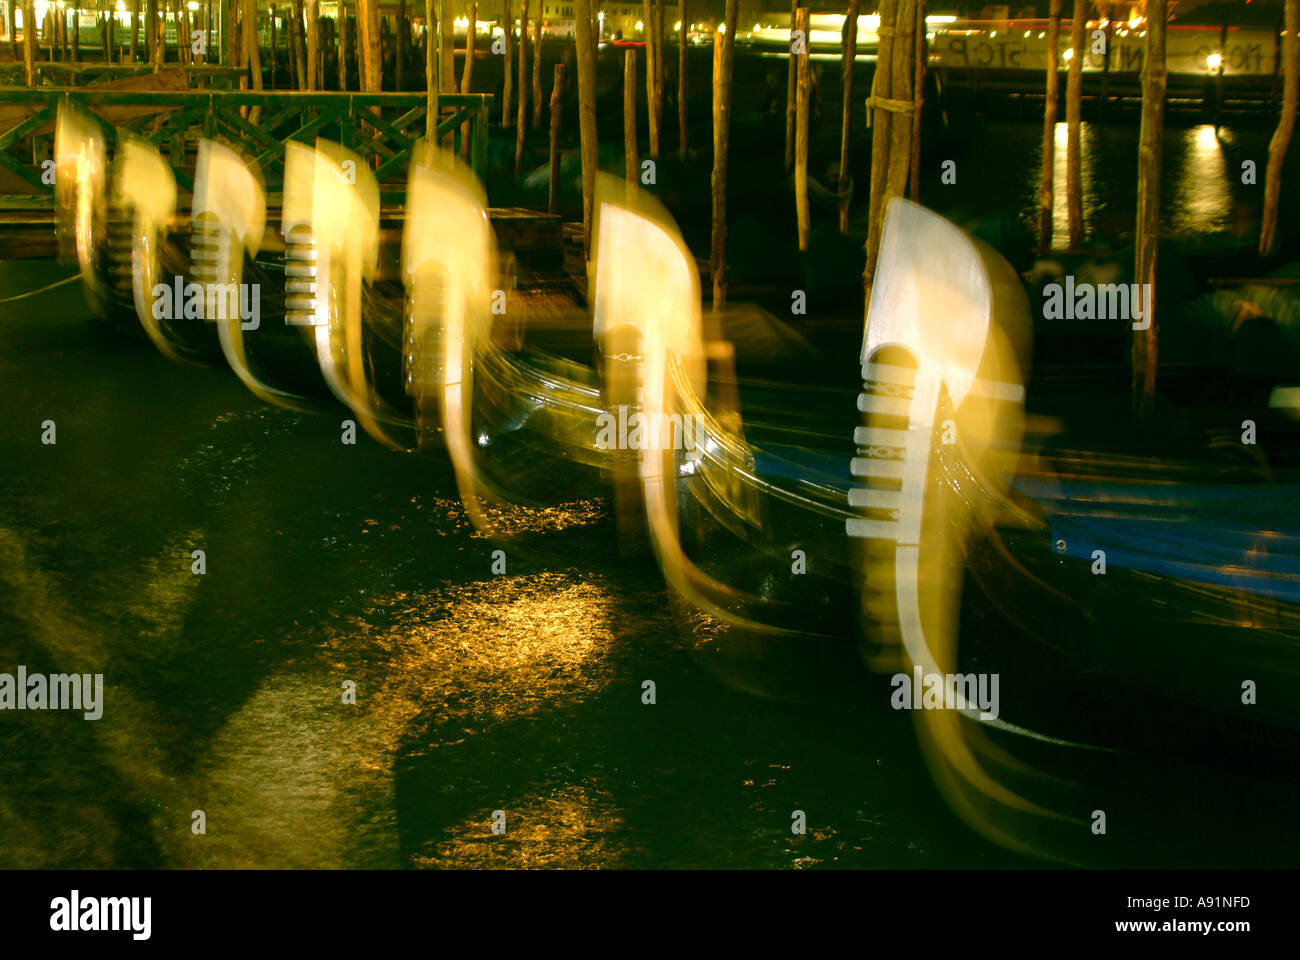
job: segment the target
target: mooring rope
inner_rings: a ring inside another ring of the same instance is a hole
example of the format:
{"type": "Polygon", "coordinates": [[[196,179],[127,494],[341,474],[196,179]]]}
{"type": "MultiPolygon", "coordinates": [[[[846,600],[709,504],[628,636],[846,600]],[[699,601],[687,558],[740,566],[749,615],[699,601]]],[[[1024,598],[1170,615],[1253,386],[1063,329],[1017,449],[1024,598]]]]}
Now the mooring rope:
{"type": "Polygon", "coordinates": [[[0,304],[19,300],[43,293],[79,279],[80,274],[74,274],[70,276],[39,288],[2,298],[0,298],[0,304]]]}

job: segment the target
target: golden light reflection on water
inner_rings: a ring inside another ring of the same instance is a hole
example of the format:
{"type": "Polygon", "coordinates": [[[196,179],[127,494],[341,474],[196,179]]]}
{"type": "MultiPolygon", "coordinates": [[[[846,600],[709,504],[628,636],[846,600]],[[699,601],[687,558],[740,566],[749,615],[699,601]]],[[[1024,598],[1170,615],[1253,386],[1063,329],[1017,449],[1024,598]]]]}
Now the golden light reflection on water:
{"type": "Polygon", "coordinates": [[[432,727],[453,722],[460,735],[479,732],[496,722],[513,719],[541,708],[599,691],[609,679],[608,655],[615,635],[611,622],[612,597],[600,582],[574,582],[571,575],[547,572],[523,577],[500,576],[488,581],[417,594],[399,592],[374,602],[366,617],[344,617],[322,627],[329,635],[322,646],[339,677],[357,677],[359,689],[372,669],[379,689],[369,688],[359,698],[362,732],[358,763],[371,773],[386,773],[411,723],[417,719],[432,727]]]}
{"type": "MultiPolygon", "coordinates": [[[[398,860],[395,760],[425,753],[429,764],[439,764],[438,749],[457,750],[474,737],[531,714],[581,701],[609,683],[609,653],[619,628],[612,615],[614,600],[601,583],[575,582],[571,575],[545,573],[456,585],[419,594],[400,592],[372,599],[364,613],[304,627],[310,637],[325,633],[322,662],[305,674],[272,676],[226,723],[195,772],[191,787],[198,806],[208,803],[215,824],[206,844],[193,848],[181,834],[171,853],[187,865],[328,867],[398,860]],[[357,683],[357,706],[341,705],[341,681],[357,683]],[[428,736],[427,745],[411,744],[412,734],[428,736]]],[[[583,788],[569,786],[557,794],[484,798],[492,806],[447,828],[412,859],[417,865],[490,866],[573,866],[608,862],[612,854],[606,837],[619,822],[613,811],[583,788]],[[508,809],[508,841],[490,834],[491,810],[508,809]]],[[[432,795],[415,800],[436,813],[438,798],[432,795]]]]}
{"type": "Polygon", "coordinates": [[[554,869],[618,866],[627,844],[616,835],[623,823],[615,806],[592,789],[570,785],[548,795],[533,794],[511,802],[503,836],[491,833],[492,808],[486,808],[447,829],[445,840],[433,842],[431,852],[411,858],[417,867],[497,868],[554,869]]]}
{"type": "Polygon", "coordinates": [[[485,530],[475,530],[472,535],[477,538],[499,536],[508,538],[525,534],[556,533],[571,528],[600,522],[608,517],[608,504],[598,497],[551,506],[529,506],[507,503],[483,505],[480,512],[488,522],[485,530]]]}
{"type": "MultiPolygon", "coordinates": [[[[1058,122],[1055,127],[1054,140],[1053,191],[1053,249],[1065,249],[1069,247],[1068,184],[1068,123],[1058,122]]],[[[1085,238],[1088,232],[1089,213],[1097,209],[1099,202],[1096,188],[1095,175],[1097,160],[1093,125],[1087,122],[1080,122],[1080,164],[1082,203],[1085,238]]]]}
{"type": "Polygon", "coordinates": [[[1184,142],[1182,167],[1174,182],[1175,197],[1171,213],[1174,231],[1191,234],[1209,234],[1229,229],[1233,204],[1226,174],[1226,162],[1222,143],[1213,125],[1203,124],[1182,132],[1184,142]]]}

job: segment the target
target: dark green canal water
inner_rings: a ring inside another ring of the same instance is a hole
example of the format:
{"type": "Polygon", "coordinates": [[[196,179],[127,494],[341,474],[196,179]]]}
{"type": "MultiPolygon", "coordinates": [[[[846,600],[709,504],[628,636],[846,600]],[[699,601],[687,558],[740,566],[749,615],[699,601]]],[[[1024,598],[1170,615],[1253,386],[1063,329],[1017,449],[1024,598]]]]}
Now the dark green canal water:
{"type": "MultiPolygon", "coordinates": [[[[606,503],[589,499],[509,513],[510,542],[498,545],[471,532],[445,463],[339,443],[338,416],[293,414],[261,406],[227,370],[176,366],[143,342],[112,339],[89,323],[77,284],[4,305],[0,352],[0,671],[103,673],[106,693],[102,720],[54,711],[0,713],[0,867],[192,867],[649,866],[852,867],[998,865],[1019,862],[986,844],[949,814],[922,767],[908,719],[888,709],[887,698],[856,695],[828,683],[825,696],[793,702],[746,692],[706,647],[677,629],[657,568],[646,560],[622,560],[606,503]],[[491,550],[507,549],[507,574],[491,575],[491,550]],[[792,836],[791,813],[806,811],[808,834],[792,836]],[[57,444],[40,443],[44,420],[56,421],[57,444]],[[195,548],[206,551],[206,575],[190,572],[195,548]],[[505,836],[490,831],[494,810],[507,813],[505,836]],[[642,704],[642,681],[657,684],[657,703],[642,704]],[[190,830],[195,810],[206,813],[207,835],[190,830]],[[356,682],[356,706],[341,701],[348,680],[356,682]]],[[[0,265],[0,297],[52,281],[68,270],[32,261],[0,265]]]]}

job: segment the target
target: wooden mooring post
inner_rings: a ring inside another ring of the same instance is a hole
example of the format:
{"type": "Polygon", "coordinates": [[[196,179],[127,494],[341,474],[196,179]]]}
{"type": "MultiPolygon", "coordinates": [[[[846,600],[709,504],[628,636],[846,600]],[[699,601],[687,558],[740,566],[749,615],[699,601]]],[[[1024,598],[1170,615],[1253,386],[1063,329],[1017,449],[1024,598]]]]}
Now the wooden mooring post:
{"type": "Polygon", "coordinates": [[[578,80],[580,150],[583,187],[584,252],[586,259],[590,262],[595,189],[598,159],[595,102],[595,46],[591,0],[575,0],[576,59],[578,80]]]}
{"type": "Polygon", "coordinates": [[[688,40],[690,29],[688,18],[688,0],[679,0],[679,64],[677,105],[679,132],[679,159],[686,160],[688,153],[688,125],[687,102],[688,97],[687,68],[688,40]]]}
{"type": "Polygon", "coordinates": [[[791,170],[794,164],[795,138],[795,123],[797,88],[797,64],[793,52],[795,39],[796,21],[800,0],[792,0],[790,18],[790,41],[787,51],[788,62],[787,71],[785,166],[787,170],[791,170]]]}
{"type": "Polygon", "coordinates": [[[550,163],[548,191],[548,212],[555,215],[558,211],[558,202],[560,167],[560,142],[565,79],[565,67],[563,63],[557,63],[554,68],[553,84],[550,101],[549,158],[550,163]]]}
{"type": "Polygon", "coordinates": [[[714,312],[725,308],[727,292],[726,263],[726,183],[735,31],[738,19],[738,0],[726,0],[724,23],[714,33],[713,79],[713,167],[711,180],[712,198],[711,249],[711,269],[714,312]]]}
{"type": "Polygon", "coordinates": [[[502,102],[502,125],[506,127],[510,126],[512,122],[512,113],[511,108],[513,88],[512,64],[513,46],[513,14],[511,0],[503,0],[503,23],[504,27],[503,48],[503,64],[504,72],[502,102]]]}
{"type": "Polygon", "coordinates": [[[872,154],[866,265],[864,271],[864,293],[869,306],[885,216],[889,200],[903,195],[908,185],[911,150],[915,44],[913,35],[916,28],[916,0],[883,0],[880,7],[879,48],[871,95],[867,102],[872,130],[872,154]]]}
{"type": "Polygon", "coordinates": [[[524,148],[527,121],[528,85],[526,81],[528,76],[527,59],[529,45],[528,34],[530,7],[530,0],[522,0],[521,17],[521,32],[518,53],[518,70],[519,82],[516,127],[516,136],[514,170],[516,177],[520,173],[524,148]]]}
{"type": "Polygon", "coordinates": [[[808,41],[810,20],[809,7],[797,7],[795,19],[795,49],[792,53],[796,60],[796,108],[794,176],[798,241],[800,252],[807,250],[811,224],[811,215],[808,196],[808,170],[810,87],[809,51],[808,41]]]}
{"type": "Polygon", "coordinates": [[[1142,81],[1143,91],[1138,167],[1137,211],[1134,278],[1141,291],[1151,293],[1142,297],[1142,322],[1133,329],[1132,355],[1133,371],[1133,400],[1136,411],[1142,415],[1150,414],[1154,400],[1158,359],[1155,285],[1158,253],[1163,123],[1167,80],[1165,39],[1167,18],[1167,0],[1148,0],[1147,37],[1142,81]]]}
{"type": "Polygon", "coordinates": [[[1085,47],[1086,26],[1088,11],[1088,0],[1075,0],[1071,26],[1071,40],[1067,92],[1067,198],[1069,241],[1072,248],[1077,248],[1082,244],[1083,232],[1081,153],[1081,122],[1082,70],[1085,47]]]}
{"type": "Polygon", "coordinates": [[[1300,0],[1286,0],[1284,13],[1285,21],[1282,62],[1283,78],[1283,96],[1281,113],[1278,124],[1270,143],[1259,249],[1260,254],[1266,256],[1272,253],[1275,244],[1283,165],[1295,127],[1298,94],[1300,87],[1300,0]]]}
{"type": "Polygon", "coordinates": [[[635,183],[637,179],[638,161],[637,152],[636,109],[636,87],[637,73],[635,48],[624,50],[624,71],[623,94],[625,172],[628,183],[635,183]]]}
{"type": "Polygon", "coordinates": [[[1053,239],[1055,191],[1055,144],[1059,91],[1059,42],[1061,11],[1061,0],[1050,0],[1047,39],[1046,96],[1045,101],[1040,185],[1039,248],[1045,252],[1051,249],[1053,239]]]}
{"type": "Polygon", "coordinates": [[[842,35],[842,62],[841,66],[843,91],[841,137],[838,185],[838,201],[839,229],[842,234],[847,234],[849,225],[850,194],[851,179],[850,164],[852,119],[856,105],[853,94],[853,84],[856,55],[857,25],[861,0],[849,0],[848,9],[842,35]]]}

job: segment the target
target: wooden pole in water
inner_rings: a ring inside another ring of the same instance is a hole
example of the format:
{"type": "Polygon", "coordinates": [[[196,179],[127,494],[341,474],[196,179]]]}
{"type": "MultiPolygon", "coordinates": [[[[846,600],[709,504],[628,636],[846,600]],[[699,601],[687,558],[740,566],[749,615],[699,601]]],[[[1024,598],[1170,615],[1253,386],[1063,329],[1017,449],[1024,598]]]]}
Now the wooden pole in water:
{"type": "Polygon", "coordinates": [[[450,0],[440,0],[440,42],[439,47],[441,80],[440,91],[453,95],[457,90],[454,65],[454,3],[450,0]]]}
{"type": "Polygon", "coordinates": [[[80,23],[81,7],[79,5],[74,5],[72,17],[73,17],[73,23],[71,41],[71,54],[73,62],[80,62],[80,23]]]}
{"type": "Polygon", "coordinates": [[[645,80],[647,107],[649,155],[657,160],[659,153],[659,115],[656,109],[656,96],[655,83],[656,71],[655,62],[660,53],[657,49],[655,32],[653,28],[654,7],[653,0],[643,0],[643,16],[642,20],[646,59],[646,71],[645,80]]]}
{"type": "MultiPolygon", "coordinates": [[[[220,25],[222,43],[226,54],[225,65],[231,67],[237,66],[240,62],[240,38],[238,26],[238,0],[218,0],[224,15],[224,19],[220,25]]],[[[147,53],[147,41],[146,37],[145,44],[147,53]]]]}
{"type": "Polygon", "coordinates": [[[378,0],[358,0],[358,42],[360,67],[361,89],[367,91],[379,91],[382,80],[381,72],[378,0]]]}
{"type": "MultiPolygon", "coordinates": [[[[307,89],[314,91],[322,88],[321,77],[320,22],[318,7],[318,0],[306,0],[305,6],[306,22],[307,74],[307,89]]],[[[256,46],[257,36],[255,29],[249,40],[256,46]]]]}
{"type": "Polygon", "coordinates": [[[920,180],[920,157],[922,114],[924,98],[924,87],[928,55],[928,47],[925,27],[926,7],[926,0],[916,0],[913,61],[914,65],[912,124],[910,158],[911,179],[909,192],[912,200],[919,202],[920,180]]]}
{"type": "Polygon", "coordinates": [[[679,62],[678,93],[679,159],[686,160],[688,153],[688,122],[687,107],[688,87],[687,78],[688,74],[687,63],[689,30],[687,0],[680,0],[679,5],[680,24],[679,31],[679,62]]]}
{"type": "Polygon", "coordinates": [[[528,86],[526,81],[528,76],[527,57],[529,44],[528,32],[530,8],[529,0],[522,0],[521,15],[521,32],[518,53],[518,71],[519,83],[516,128],[515,161],[514,165],[515,175],[518,176],[521,168],[527,119],[528,86]]]}
{"type": "MultiPolygon", "coordinates": [[[[796,107],[794,176],[798,242],[800,251],[807,251],[811,222],[808,195],[808,137],[810,85],[809,52],[806,38],[800,45],[796,56],[796,107]]],[[[795,13],[795,30],[797,35],[807,38],[809,34],[809,7],[798,7],[795,13]]]]}
{"type": "MultiPolygon", "coordinates": [[[[477,29],[477,2],[471,2],[468,7],[466,46],[464,61],[461,77],[460,92],[464,94],[472,93],[472,81],[477,29]]],[[[462,159],[468,162],[469,156],[469,143],[471,127],[470,121],[466,121],[462,126],[462,135],[461,153],[462,159]]],[[[487,135],[485,130],[482,135],[487,135]]]]}
{"type": "MultiPolygon", "coordinates": [[[[794,53],[796,38],[795,34],[797,14],[800,0],[792,0],[790,19],[790,40],[787,52],[788,59],[787,72],[786,127],[785,160],[786,170],[793,169],[795,146],[795,122],[797,87],[797,65],[794,53]]],[[[807,37],[803,39],[806,46],[807,37]]]]}
{"type": "Polygon", "coordinates": [[[1150,290],[1152,295],[1143,297],[1143,330],[1133,330],[1133,399],[1136,410],[1144,415],[1150,412],[1154,399],[1158,361],[1155,292],[1159,233],[1162,139],[1166,89],[1165,39],[1167,16],[1167,0],[1149,0],[1147,8],[1147,38],[1143,75],[1143,100],[1139,149],[1137,204],[1135,280],[1143,291],[1150,290]]]}
{"type": "MultiPolygon", "coordinates": [[[[656,117],[656,125],[662,137],[663,129],[663,112],[666,82],[666,65],[665,50],[666,46],[665,15],[665,0],[654,0],[653,4],[655,45],[655,97],[654,106],[656,117]]],[[[660,157],[657,150],[653,155],[656,160],[660,157]]]]}
{"type": "Polygon", "coordinates": [[[864,290],[869,304],[886,212],[890,199],[903,196],[908,186],[911,157],[913,95],[916,16],[917,0],[885,0],[880,9],[880,44],[871,97],[867,104],[872,108],[873,146],[866,266],[864,272],[864,290]]]}
{"type": "Polygon", "coordinates": [[[140,0],[132,0],[131,15],[130,19],[131,29],[131,35],[129,39],[129,55],[132,63],[138,62],[138,37],[140,21],[140,0]]]}
{"type": "Polygon", "coordinates": [[[553,85],[550,100],[550,159],[548,194],[548,213],[554,214],[558,213],[558,197],[560,170],[560,153],[559,148],[561,129],[565,76],[565,67],[563,63],[557,63],[554,68],[553,85]]]}
{"type": "Polygon", "coordinates": [[[541,130],[543,103],[543,93],[541,81],[541,53],[543,14],[544,6],[539,1],[539,7],[535,21],[533,39],[532,62],[532,130],[541,130]]]}
{"type": "Polygon", "coordinates": [[[853,95],[853,83],[856,54],[857,24],[860,8],[860,0],[849,0],[848,10],[842,33],[842,79],[843,95],[841,141],[838,187],[839,229],[842,234],[848,234],[850,214],[850,200],[849,193],[851,181],[850,164],[852,117],[855,107],[853,95]]]}
{"type": "Polygon", "coordinates": [[[625,170],[625,176],[629,183],[636,183],[638,168],[636,118],[636,54],[634,48],[625,49],[624,64],[624,89],[623,94],[625,170]]]}
{"type": "Polygon", "coordinates": [[[580,143],[583,189],[584,252],[587,260],[591,258],[591,236],[597,168],[597,135],[595,105],[595,47],[593,39],[592,10],[591,0],[576,0],[576,13],[575,32],[579,103],[580,143]]]}
{"type": "Polygon", "coordinates": [[[883,223],[886,194],[891,116],[885,105],[892,97],[893,64],[897,46],[894,27],[897,19],[899,0],[882,0],[879,9],[878,45],[876,66],[868,106],[868,121],[872,128],[872,145],[868,229],[864,275],[864,290],[869,304],[883,223]]]}
{"type": "Polygon", "coordinates": [[[405,62],[410,36],[406,0],[399,0],[396,21],[397,28],[395,42],[394,79],[395,90],[400,91],[404,89],[405,83],[405,62]]]}
{"type": "Polygon", "coordinates": [[[146,48],[148,61],[152,64],[157,62],[158,57],[157,42],[158,0],[147,0],[146,9],[146,48]]]}
{"type": "Polygon", "coordinates": [[[1218,51],[1219,57],[1219,64],[1217,69],[1216,88],[1216,96],[1214,120],[1215,131],[1217,135],[1221,126],[1221,120],[1224,96],[1224,83],[1225,67],[1228,56],[1228,33],[1229,25],[1227,21],[1228,15],[1225,10],[1225,21],[1221,28],[1218,51]]]}
{"type": "Polygon", "coordinates": [[[1262,256],[1271,254],[1274,247],[1284,159],[1288,151],[1295,125],[1298,95],[1300,85],[1300,0],[1285,0],[1285,36],[1283,42],[1283,100],[1280,120],[1270,143],[1261,234],[1259,249],[1262,256]]]}
{"type": "Polygon", "coordinates": [[[296,48],[296,34],[293,24],[293,8],[291,3],[285,10],[282,19],[282,26],[285,37],[285,45],[287,60],[288,77],[286,83],[287,89],[294,89],[299,75],[297,66],[298,62],[296,48]]]}
{"type": "Polygon", "coordinates": [[[912,123],[910,114],[915,111],[917,93],[913,88],[915,77],[914,59],[915,51],[916,9],[920,0],[899,0],[895,26],[895,50],[892,63],[891,109],[900,115],[890,124],[890,147],[888,156],[889,164],[887,176],[887,199],[903,196],[909,184],[909,169],[912,158],[912,123]]]}
{"type": "MultiPolygon", "coordinates": [[[[244,0],[244,33],[248,64],[253,90],[263,90],[263,80],[261,66],[260,48],[257,30],[257,0],[244,0]]],[[[255,125],[259,123],[262,109],[258,106],[249,110],[249,121],[255,125]]]]}
{"type": "Polygon", "coordinates": [[[24,54],[25,79],[28,86],[34,86],[36,82],[35,66],[36,58],[36,45],[35,26],[36,22],[34,0],[25,0],[23,14],[24,54]]]}
{"type": "Polygon", "coordinates": [[[1039,236],[1039,249],[1045,252],[1052,247],[1054,215],[1055,133],[1059,94],[1059,40],[1061,9],[1061,0],[1051,0],[1047,36],[1046,97],[1045,101],[1040,189],[1039,236]]]}
{"type": "Polygon", "coordinates": [[[510,126],[512,122],[512,115],[511,106],[513,82],[512,72],[513,68],[512,60],[513,46],[513,18],[511,0],[503,0],[504,47],[504,75],[502,101],[502,125],[506,127],[510,126]]]}
{"type": "Polygon", "coordinates": [[[1083,235],[1081,160],[1081,110],[1082,70],[1084,53],[1087,15],[1087,0],[1075,0],[1071,26],[1071,54],[1069,60],[1067,95],[1067,198],[1069,237],[1070,247],[1077,248],[1082,244],[1083,235]]]}
{"type": "Polygon", "coordinates": [[[309,61],[306,50],[305,31],[305,0],[294,0],[293,11],[294,15],[293,34],[297,82],[299,91],[307,91],[309,82],[309,61]]]}
{"type": "Polygon", "coordinates": [[[438,120],[437,94],[438,90],[437,37],[438,21],[435,6],[438,0],[425,0],[425,18],[426,24],[425,47],[426,113],[426,137],[435,137],[438,120]]]}
{"type": "Polygon", "coordinates": [[[346,32],[347,11],[346,0],[340,0],[335,28],[337,45],[338,79],[338,91],[347,91],[347,55],[346,32]]]}
{"type": "Polygon", "coordinates": [[[727,295],[726,260],[726,180],[731,100],[732,73],[734,56],[734,40],[738,17],[738,0],[726,0],[724,23],[714,35],[713,84],[713,128],[712,217],[711,266],[713,294],[713,309],[718,312],[725,308],[727,295]]]}

